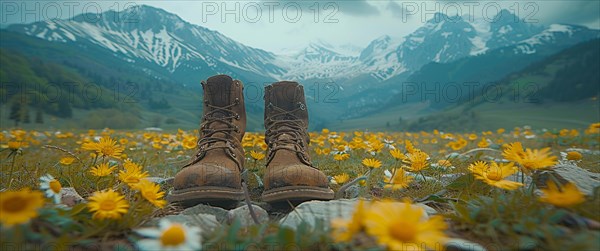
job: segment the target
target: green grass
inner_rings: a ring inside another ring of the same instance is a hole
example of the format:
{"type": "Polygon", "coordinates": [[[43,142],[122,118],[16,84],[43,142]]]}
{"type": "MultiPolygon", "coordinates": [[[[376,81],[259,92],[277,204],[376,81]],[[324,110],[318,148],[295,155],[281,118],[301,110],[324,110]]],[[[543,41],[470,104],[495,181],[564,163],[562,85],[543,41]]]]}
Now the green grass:
{"type": "MultiPolygon", "coordinates": [[[[585,196],[585,203],[569,208],[561,208],[539,202],[535,191],[537,184],[510,191],[505,191],[475,180],[467,168],[475,161],[502,158],[500,151],[478,150],[468,154],[461,154],[476,148],[480,137],[493,140],[492,149],[499,149],[497,143],[522,142],[526,148],[538,149],[551,146],[551,155],[557,156],[569,146],[593,150],[598,148],[598,134],[586,134],[582,126],[579,136],[558,136],[538,130],[527,131],[537,137],[527,140],[522,133],[511,132],[486,134],[476,133],[477,139],[468,139],[472,134],[453,133],[453,138],[466,138],[466,145],[459,149],[452,149],[446,144],[453,141],[433,132],[411,133],[367,133],[358,137],[354,133],[312,132],[310,137],[315,140],[309,149],[314,165],[330,177],[347,172],[351,180],[365,180],[364,184],[357,181],[353,186],[362,198],[374,200],[386,199],[397,201],[407,197],[435,208],[446,220],[449,226],[445,233],[451,236],[469,239],[492,249],[499,247],[514,249],[528,248],[545,250],[568,249],[588,249],[597,247],[598,230],[570,223],[568,219],[580,220],[584,217],[599,221],[600,197],[596,194],[585,196]],[[386,148],[372,153],[370,147],[389,139],[392,144],[407,155],[405,140],[410,140],[415,146],[428,154],[430,165],[442,160],[449,160],[454,168],[442,168],[431,165],[414,175],[432,177],[439,180],[442,175],[458,174],[460,178],[446,184],[436,181],[413,181],[406,189],[392,190],[385,188],[384,171],[410,164],[393,159],[386,148]],[[364,148],[354,147],[349,151],[350,159],[336,162],[331,154],[317,154],[325,149],[334,150],[350,142],[363,142],[364,148]],[[382,167],[371,170],[360,163],[366,158],[376,158],[382,162],[382,167]]],[[[74,187],[83,197],[88,198],[96,191],[111,188],[123,194],[135,210],[128,212],[122,220],[93,220],[84,203],[72,208],[57,208],[48,200],[37,218],[16,228],[0,228],[1,238],[36,245],[59,243],[66,248],[81,248],[91,244],[108,243],[109,247],[117,243],[126,249],[132,248],[140,236],[133,232],[154,217],[175,214],[182,209],[171,206],[160,209],[152,207],[140,195],[118,179],[116,172],[106,177],[94,177],[88,171],[97,163],[110,161],[123,171],[123,160],[111,158],[95,158],[79,144],[96,136],[108,135],[115,140],[128,140],[124,153],[152,176],[173,177],[194,153],[195,149],[182,149],[182,139],[193,136],[193,132],[177,133],[169,130],[164,133],[149,133],[141,131],[99,131],[89,136],[87,130],[62,131],[9,131],[2,133],[1,145],[18,139],[30,144],[18,150],[3,149],[0,153],[0,192],[12,191],[27,187],[37,191],[40,176],[50,174],[57,178],[64,187],[74,187]],[[60,164],[61,158],[73,155],[80,159],[69,165],[60,164]],[[154,139],[165,142],[160,150],[151,146],[154,139]],[[59,148],[49,148],[44,145],[51,145],[59,148]]],[[[326,222],[316,227],[304,226],[296,230],[280,227],[276,222],[282,215],[274,215],[268,223],[244,227],[236,223],[223,225],[215,230],[203,233],[204,244],[209,246],[246,248],[252,246],[266,248],[269,244],[294,245],[302,250],[381,249],[368,233],[356,233],[356,239],[365,242],[336,243],[331,237],[326,222]]],[[[249,175],[250,196],[253,201],[260,201],[261,180],[265,170],[265,160],[253,161],[248,154],[251,150],[260,151],[261,138],[259,133],[248,133],[245,138],[246,168],[257,175],[249,175]]],[[[583,160],[574,164],[593,172],[599,172],[596,155],[583,154],[583,160]]],[[[337,192],[347,183],[330,185],[337,192]]],[[[162,189],[167,192],[173,187],[163,184],[162,189]]],[[[543,173],[533,172],[534,179],[543,173]]]]}
{"type": "Polygon", "coordinates": [[[392,108],[361,118],[347,120],[330,127],[335,130],[352,130],[356,128],[363,128],[375,131],[382,130],[430,130],[434,128],[451,131],[480,131],[492,129],[521,127],[526,125],[536,128],[556,129],[561,128],[579,128],[592,123],[600,121],[600,106],[597,100],[590,99],[582,101],[564,103],[556,102],[547,102],[540,104],[507,101],[503,100],[497,103],[483,103],[474,107],[467,104],[439,112],[432,112],[426,104],[409,104],[392,108]],[[403,117],[403,123],[398,122],[399,117],[403,117]],[[475,118],[471,117],[471,112],[475,112],[475,118]],[[389,121],[390,127],[385,126],[389,121]],[[457,122],[464,119],[466,122],[457,122]]]}

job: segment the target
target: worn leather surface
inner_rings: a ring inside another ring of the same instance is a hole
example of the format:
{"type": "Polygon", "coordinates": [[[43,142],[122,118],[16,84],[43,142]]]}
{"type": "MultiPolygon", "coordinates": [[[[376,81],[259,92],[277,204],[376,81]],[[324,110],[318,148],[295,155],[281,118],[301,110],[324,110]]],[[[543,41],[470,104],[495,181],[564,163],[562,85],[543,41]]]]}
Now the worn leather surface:
{"type": "Polygon", "coordinates": [[[303,87],[296,82],[282,81],[265,87],[265,122],[266,132],[265,141],[268,145],[267,162],[267,169],[263,180],[265,188],[265,190],[288,186],[305,186],[328,187],[328,179],[324,173],[312,166],[308,152],[309,136],[307,131],[308,127],[308,112],[303,87]]]}
{"type": "Polygon", "coordinates": [[[241,175],[244,163],[244,153],[241,141],[244,135],[246,126],[246,117],[242,83],[226,75],[218,75],[209,78],[203,83],[204,99],[203,117],[200,132],[200,139],[212,142],[207,144],[201,144],[196,155],[192,159],[190,163],[177,173],[174,179],[174,189],[177,190],[196,187],[210,186],[234,188],[241,188],[241,175]],[[213,108],[231,106],[224,110],[213,108]],[[213,132],[224,129],[229,131],[213,132]]]}

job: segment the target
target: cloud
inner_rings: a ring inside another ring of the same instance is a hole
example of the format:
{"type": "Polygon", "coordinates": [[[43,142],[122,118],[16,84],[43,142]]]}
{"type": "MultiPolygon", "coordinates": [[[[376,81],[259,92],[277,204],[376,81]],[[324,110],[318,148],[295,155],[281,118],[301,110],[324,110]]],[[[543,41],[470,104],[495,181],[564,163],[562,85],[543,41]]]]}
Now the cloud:
{"type": "Polygon", "coordinates": [[[474,17],[481,17],[497,11],[496,6],[502,9],[506,9],[530,21],[536,20],[539,24],[563,23],[585,25],[594,28],[600,28],[600,1],[587,1],[583,0],[565,1],[499,1],[495,2],[491,1],[458,0],[450,1],[414,1],[410,2],[406,1],[390,0],[384,8],[396,18],[403,18],[420,17],[422,20],[426,13],[437,12],[441,12],[448,15],[455,15],[455,12],[449,13],[444,13],[452,11],[459,10],[461,14],[473,14],[474,17]],[[407,11],[408,4],[412,9],[407,11]]]}
{"type": "Polygon", "coordinates": [[[374,6],[370,4],[365,0],[348,0],[344,1],[340,1],[334,2],[339,5],[340,9],[340,12],[345,13],[351,15],[364,16],[368,16],[375,15],[379,14],[379,10],[374,6]]]}
{"type": "Polygon", "coordinates": [[[320,10],[320,14],[325,15],[333,13],[338,12],[353,16],[370,16],[377,15],[381,12],[374,6],[368,3],[367,0],[340,0],[336,1],[318,0],[262,0],[262,2],[269,3],[279,3],[274,7],[280,9],[287,5],[300,6],[305,13],[309,11],[313,13],[317,5],[320,10]]]}
{"type": "Polygon", "coordinates": [[[405,9],[396,2],[394,1],[389,1],[386,7],[387,10],[391,12],[393,17],[400,18],[401,18],[404,13],[405,9]]]}
{"type": "Polygon", "coordinates": [[[600,22],[600,2],[596,1],[567,1],[563,2],[555,2],[539,3],[539,21],[542,23],[558,23],[581,24],[595,24],[597,29],[600,22]]]}

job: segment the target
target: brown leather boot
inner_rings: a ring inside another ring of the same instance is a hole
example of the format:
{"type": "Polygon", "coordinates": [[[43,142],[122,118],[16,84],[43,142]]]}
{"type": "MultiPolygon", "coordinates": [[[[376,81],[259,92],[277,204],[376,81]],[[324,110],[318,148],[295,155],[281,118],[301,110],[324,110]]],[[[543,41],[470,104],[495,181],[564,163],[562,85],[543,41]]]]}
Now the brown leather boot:
{"type": "Polygon", "coordinates": [[[298,202],[309,200],[328,200],[333,199],[334,193],[328,186],[328,178],[320,171],[312,166],[308,152],[309,136],[307,132],[308,126],[308,115],[304,93],[303,86],[295,82],[281,81],[265,87],[265,112],[264,121],[266,129],[265,140],[268,146],[267,161],[267,168],[264,179],[264,186],[265,190],[262,195],[263,201],[273,203],[289,201],[298,202]]]}
{"type": "Polygon", "coordinates": [[[218,75],[209,78],[202,84],[204,92],[204,107],[202,121],[200,128],[200,139],[198,143],[198,151],[190,163],[177,173],[174,179],[174,189],[168,197],[169,201],[181,204],[185,206],[190,206],[201,203],[220,205],[227,205],[243,199],[244,195],[241,186],[241,175],[244,163],[244,155],[243,148],[240,143],[245,133],[246,118],[242,83],[226,75],[218,75]]]}

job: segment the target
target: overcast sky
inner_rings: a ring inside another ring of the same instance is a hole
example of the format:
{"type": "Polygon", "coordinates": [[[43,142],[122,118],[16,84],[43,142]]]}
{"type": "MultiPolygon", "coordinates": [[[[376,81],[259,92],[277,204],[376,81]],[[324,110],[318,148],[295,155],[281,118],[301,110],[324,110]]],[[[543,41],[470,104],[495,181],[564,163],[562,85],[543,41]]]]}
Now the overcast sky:
{"type": "Polygon", "coordinates": [[[498,7],[509,9],[528,22],[544,24],[555,23],[566,23],[584,25],[596,29],[600,29],[600,1],[595,0],[581,1],[418,1],[363,0],[333,1],[283,1],[269,0],[229,1],[113,1],[18,1],[2,0],[0,7],[1,18],[0,23],[2,27],[12,23],[28,23],[51,17],[69,18],[82,12],[98,12],[110,9],[119,10],[135,4],[145,4],[161,8],[178,15],[186,21],[218,31],[244,44],[278,53],[285,53],[305,46],[312,41],[322,40],[334,45],[344,45],[348,44],[364,47],[372,40],[384,35],[395,37],[405,36],[419,27],[437,11],[453,16],[458,12],[462,14],[470,14],[476,18],[487,18],[491,20],[498,11],[498,7]]]}

